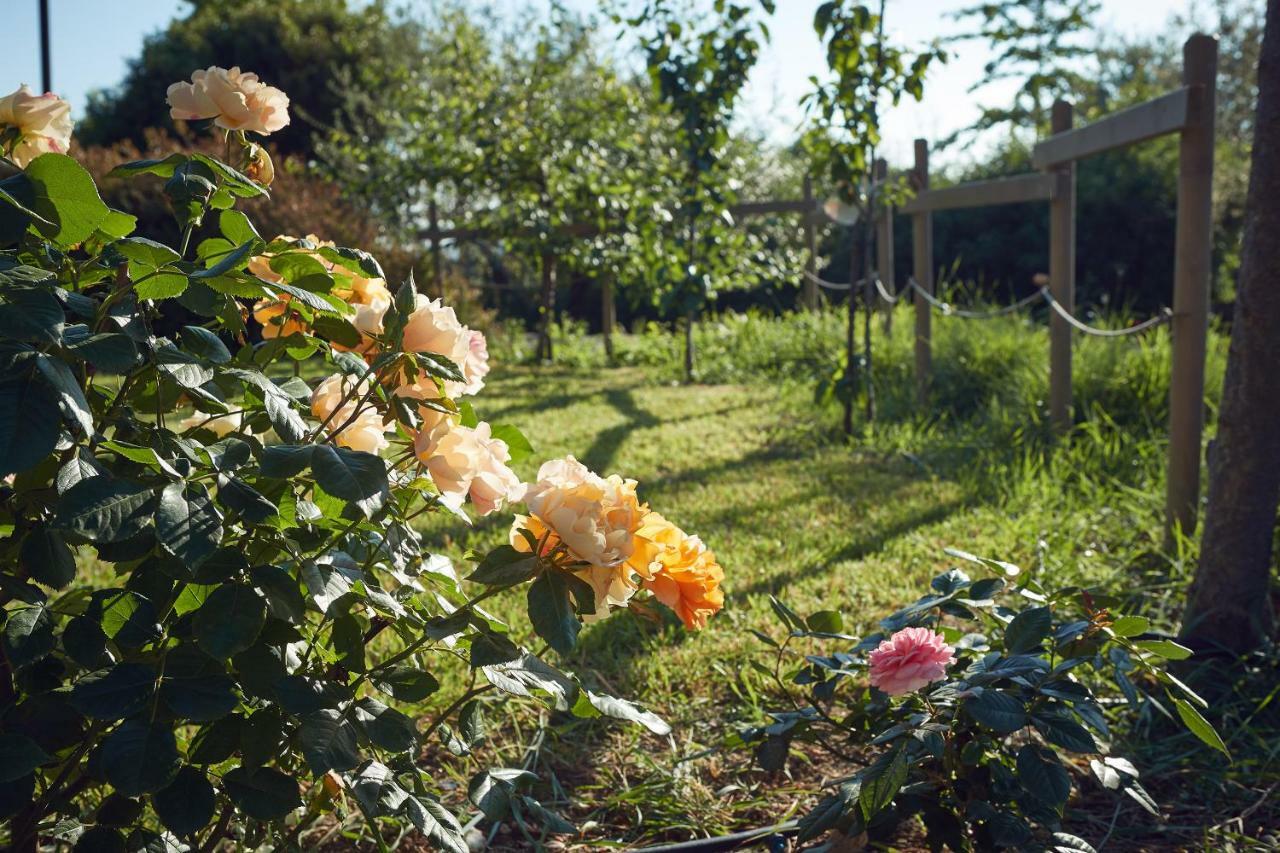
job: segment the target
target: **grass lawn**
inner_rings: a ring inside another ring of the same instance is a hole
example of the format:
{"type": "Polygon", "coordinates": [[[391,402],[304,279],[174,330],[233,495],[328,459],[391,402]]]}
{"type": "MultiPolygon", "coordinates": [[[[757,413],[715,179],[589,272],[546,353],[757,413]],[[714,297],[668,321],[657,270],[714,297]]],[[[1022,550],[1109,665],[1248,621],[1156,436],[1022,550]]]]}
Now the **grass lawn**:
{"type": "MultiPolygon", "coordinates": [[[[838,434],[835,407],[814,414],[811,389],[763,380],[754,383],[686,386],[664,383],[638,368],[572,371],[548,368],[505,368],[492,376],[479,402],[485,420],[518,425],[535,446],[535,456],[518,467],[530,479],[539,461],[571,453],[601,473],[619,472],[640,481],[640,496],[684,528],[705,538],[726,570],[725,610],[701,633],[689,634],[668,618],[659,626],[626,612],[586,629],[579,650],[566,665],[586,680],[647,705],[671,722],[675,732],[665,740],[622,724],[561,719],[536,738],[528,717],[513,716],[489,745],[507,761],[528,763],[569,791],[586,848],[638,845],[721,833],[783,821],[809,790],[838,771],[796,755],[789,776],[769,777],[753,769],[747,750],[719,749],[737,723],[761,721],[765,686],[750,662],[765,659],[765,647],[747,629],[779,634],[767,597],[776,594],[800,612],[840,609],[850,633],[867,632],[885,613],[923,593],[933,575],[957,563],[943,549],[955,547],[1033,567],[1065,585],[1082,580],[1119,591],[1142,589],[1159,602],[1163,589],[1176,597],[1187,577],[1179,562],[1159,557],[1163,495],[1161,445],[1100,427],[1054,455],[1016,447],[985,447],[981,433],[919,421],[890,422],[850,442],[838,434]]],[[[439,517],[429,524],[427,541],[441,541],[452,558],[496,544],[507,536],[507,524],[482,522],[471,528],[439,517]]],[[[519,627],[523,603],[511,595],[493,608],[519,627]]],[[[1116,834],[1154,832],[1133,803],[1123,810],[1134,821],[1116,834]]],[[[1080,834],[1097,838],[1107,827],[1081,826],[1080,834]]],[[[529,841],[500,834],[516,848],[529,841]]]]}

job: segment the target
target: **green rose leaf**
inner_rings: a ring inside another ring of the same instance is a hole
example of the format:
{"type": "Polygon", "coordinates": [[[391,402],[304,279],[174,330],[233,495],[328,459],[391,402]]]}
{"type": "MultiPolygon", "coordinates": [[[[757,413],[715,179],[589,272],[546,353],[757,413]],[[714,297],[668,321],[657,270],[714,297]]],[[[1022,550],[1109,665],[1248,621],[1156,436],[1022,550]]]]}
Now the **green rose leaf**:
{"type": "Polygon", "coordinates": [[[127,796],[137,796],[164,788],[173,780],[179,769],[179,755],[172,724],[162,722],[150,723],[137,718],[123,723],[103,741],[101,757],[103,772],[116,791],[127,796]]]}
{"type": "Polygon", "coordinates": [[[371,674],[371,682],[379,690],[402,702],[418,702],[438,691],[441,685],[431,673],[419,670],[407,665],[396,665],[388,668],[376,670],[371,674]]]}
{"type": "Polygon", "coordinates": [[[156,496],[151,488],[105,475],[99,475],[80,481],[61,496],[56,505],[55,523],[59,528],[94,542],[103,543],[119,542],[131,538],[151,526],[156,496]]]}
{"type": "Polygon", "coordinates": [[[27,471],[53,452],[60,432],[61,420],[55,396],[45,383],[37,381],[32,373],[0,380],[0,476],[27,471]]]}
{"type": "Polygon", "coordinates": [[[262,629],[266,618],[266,605],[262,597],[253,587],[240,583],[227,583],[214,590],[195,615],[193,625],[196,642],[205,653],[216,659],[226,659],[251,648],[262,629]]]}
{"type": "Polygon", "coordinates": [[[202,483],[170,483],[162,490],[155,513],[155,531],[157,540],[165,551],[182,561],[188,570],[194,570],[219,547],[223,534],[222,517],[202,483]]]}
{"type": "Polygon", "coordinates": [[[15,669],[21,669],[47,656],[55,647],[52,622],[47,604],[42,603],[9,611],[4,627],[2,647],[10,665],[15,669]]]}
{"type": "Polygon", "coordinates": [[[543,574],[531,584],[527,596],[529,616],[536,633],[560,654],[568,654],[574,649],[581,625],[570,597],[568,582],[557,572],[551,571],[543,574]]]}
{"type": "Polygon", "coordinates": [[[302,804],[296,780],[272,767],[247,767],[241,766],[231,770],[223,776],[223,784],[228,796],[237,807],[248,816],[260,820],[277,820],[302,804]]]}
{"type": "Polygon", "coordinates": [[[89,673],[80,679],[71,690],[70,699],[72,706],[86,716],[103,720],[116,720],[131,716],[146,707],[154,692],[156,675],[152,667],[142,664],[125,662],[109,668],[89,673]]]}
{"type": "Polygon", "coordinates": [[[360,762],[357,730],[346,714],[335,709],[321,708],[306,715],[298,732],[299,745],[310,769],[316,776],[331,770],[345,771],[356,767],[360,762]]]}
{"type": "Polygon", "coordinates": [[[43,287],[10,286],[4,289],[2,293],[4,302],[0,304],[0,335],[17,340],[54,344],[61,342],[66,318],[62,307],[50,288],[43,287]]]}
{"type": "Polygon", "coordinates": [[[46,237],[62,247],[69,247],[87,240],[105,221],[110,211],[101,198],[90,174],[72,158],[64,154],[46,153],[30,162],[24,171],[25,183],[6,186],[12,178],[0,183],[28,208],[44,220],[34,222],[35,227],[46,237]]]}
{"type": "Polygon", "coordinates": [[[24,735],[8,733],[0,733],[0,783],[12,782],[25,776],[50,760],[50,756],[33,741],[24,735]]]}
{"type": "Polygon", "coordinates": [[[1018,779],[1029,792],[1043,803],[1055,809],[1060,809],[1066,802],[1071,790],[1070,775],[1052,751],[1033,744],[1027,744],[1020,749],[1016,758],[1016,767],[1018,779]]]}
{"type": "Polygon", "coordinates": [[[1021,702],[1007,693],[998,690],[986,689],[978,696],[965,700],[964,707],[977,722],[1001,734],[1009,734],[1026,726],[1030,720],[1021,702]]]}
{"type": "Polygon", "coordinates": [[[19,556],[19,562],[31,578],[45,585],[60,589],[67,586],[76,576],[76,564],[74,555],[62,537],[57,531],[45,526],[30,531],[23,540],[19,556]]]}
{"type": "Polygon", "coordinates": [[[371,517],[390,497],[385,463],[378,455],[322,444],[315,446],[311,461],[311,467],[317,483],[330,495],[356,505],[367,517],[371,517]]]}
{"type": "Polygon", "coordinates": [[[204,772],[190,766],[182,766],[170,784],[153,794],[152,803],[157,815],[166,828],[179,837],[188,836],[204,828],[213,818],[216,802],[215,792],[204,772]]]}
{"type": "Polygon", "coordinates": [[[1021,654],[1035,650],[1049,634],[1052,626],[1052,613],[1048,607],[1036,607],[1024,610],[1016,615],[1005,630],[1005,647],[1010,654],[1021,654]]]}

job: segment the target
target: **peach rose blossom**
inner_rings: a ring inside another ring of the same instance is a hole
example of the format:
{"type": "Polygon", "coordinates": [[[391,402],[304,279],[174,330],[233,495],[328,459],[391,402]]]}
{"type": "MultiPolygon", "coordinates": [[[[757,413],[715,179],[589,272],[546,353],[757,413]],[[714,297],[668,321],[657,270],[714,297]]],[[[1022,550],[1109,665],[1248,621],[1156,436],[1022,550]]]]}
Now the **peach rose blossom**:
{"type": "Polygon", "coordinates": [[[357,413],[356,406],[372,386],[367,379],[356,385],[353,379],[336,373],[322,381],[313,392],[311,403],[312,414],[322,423],[326,422],[325,432],[331,435],[338,446],[376,454],[390,445],[385,434],[395,427],[385,422],[382,415],[372,403],[366,403],[357,413]]]}
{"type": "Polygon", "coordinates": [[[24,168],[34,159],[44,153],[65,153],[68,149],[73,128],[69,104],[52,93],[38,95],[24,83],[18,90],[0,99],[0,130],[17,129],[18,137],[11,145],[6,155],[20,168],[24,168]]]}
{"type": "MultiPolygon", "coordinates": [[[[362,333],[364,340],[356,349],[363,352],[373,348],[372,337],[382,333],[384,316],[392,303],[392,295],[383,279],[366,277],[313,251],[292,252],[292,254],[305,254],[317,261],[336,281],[330,294],[348,303],[355,310],[350,322],[362,333]]],[[[267,338],[287,335],[296,331],[306,331],[306,327],[296,315],[282,324],[269,329],[265,321],[285,313],[287,303],[291,297],[287,294],[280,294],[273,298],[266,298],[255,304],[255,315],[264,325],[263,335],[267,338]]],[[[249,258],[248,271],[261,280],[271,284],[280,284],[285,278],[269,266],[274,255],[270,253],[249,258]]],[[[336,244],[331,241],[323,241],[312,234],[305,239],[318,246],[333,248],[336,244]]],[[[275,239],[296,242],[297,238],[281,235],[275,239]]],[[[344,350],[348,348],[334,342],[335,349],[344,350]]]]}
{"type": "Polygon", "coordinates": [[[198,411],[183,419],[179,422],[179,429],[185,431],[197,427],[211,431],[220,438],[241,430],[243,423],[243,414],[239,412],[220,415],[209,415],[198,411]]]}
{"type": "Polygon", "coordinates": [[[477,330],[468,329],[469,334],[467,354],[460,366],[466,381],[461,389],[456,392],[457,395],[474,395],[482,389],[484,384],[483,379],[489,372],[487,342],[484,334],[477,330]]]}
{"type": "Polygon", "coordinates": [[[405,352],[429,352],[446,357],[462,371],[464,378],[463,382],[445,381],[444,386],[445,393],[451,397],[473,394],[483,388],[483,377],[489,372],[487,347],[482,334],[470,329],[459,322],[453,308],[445,305],[441,299],[432,300],[418,294],[415,303],[415,308],[406,321],[403,343],[405,352]]]}
{"type": "MultiPolygon", "coordinates": [[[[595,610],[593,614],[582,614],[583,622],[593,623],[608,616],[612,608],[625,607],[639,588],[629,570],[629,566],[617,567],[589,566],[573,572],[575,576],[583,580],[592,587],[595,597],[595,610]]],[[[563,544],[559,537],[536,516],[516,515],[509,537],[509,543],[518,551],[529,552],[531,548],[521,530],[529,532],[538,541],[543,543],[542,552],[544,556],[563,544]]]]}
{"type": "Polygon", "coordinates": [[[676,613],[689,630],[704,628],[708,619],[723,607],[724,595],[720,585],[724,578],[724,571],[717,563],[714,555],[697,536],[691,536],[655,512],[649,512],[636,538],[655,543],[659,549],[650,564],[651,577],[641,585],[651,591],[658,600],[676,613]]]}
{"type": "Polygon", "coordinates": [[[289,99],[281,90],[261,83],[256,74],[243,72],[237,67],[228,69],[212,66],[207,69],[194,71],[189,82],[177,82],[168,87],[167,96],[171,117],[176,120],[190,120],[213,119],[217,126],[234,131],[246,131],[267,135],[289,125],[289,99]]]}
{"type": "Polygon", "coordinates": [[[458,508],[468,496],[479,515],[488,515],[520,497],[524,488],[508,464],[510,457],[508,445],[500,439],[493,438],[489,423],[481,422],[474,428],[463,427],[443,417],[433,428],[420,430],[415,437],[414,446],[416,456],[425,467],[446,502],[458,508]]]}
{"type": "Polygon", "coordinates": [[[271,339],[288,336],[297,333],[305,333],[308,327],[299,314],[291,309],[289,304],[292,298],[287,294],[282,294],[275,298],[264,298],[254,304],[253,317],[262,327],[261,332],[263,339],[271,339]]]}
{"type": "Polygon", "coordinates": [[[898,631],[869,654],[871,684],[892,697],[916,691],[931,683],[945,678],[947,666],[954,660],[954,652],[941,635],[924,627],[913,627],[898,631]]]}

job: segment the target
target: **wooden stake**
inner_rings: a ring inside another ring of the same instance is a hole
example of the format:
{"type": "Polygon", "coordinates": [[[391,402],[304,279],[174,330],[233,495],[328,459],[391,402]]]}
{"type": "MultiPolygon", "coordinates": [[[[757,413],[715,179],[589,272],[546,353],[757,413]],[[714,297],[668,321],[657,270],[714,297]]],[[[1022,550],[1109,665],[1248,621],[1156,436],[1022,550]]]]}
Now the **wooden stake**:
{"type": "Polygon", "coordinates": [[[444,297],[441,256],[442,249],[440,232],[438,220],[437,202],[432,198],[429,207],[432,261],[432,282],[435,296],[440,298],[444,297]]]}
{"type": "Polygon", "coordinates": [[[616,322],[616,305],[614,295],[612,274],[607,272],[602,275],[601,286],[602,313],[601,317],[603,342],[607,357],[610,362],[614,360],[613,335],[616,322]]]}
{"type": "Polygon", "coordinates": [[[811,178],[806,174],[803,183],[803,194],[806,205],[806,211],[803,215],[804,234],[806,249],[806,275],[802,288],[804,306],[811,310],[817,310],[819,306],[819,295],[817,282],[814,278],[817,272],[816,263],[816,231],[811,178]]]}
{"type": "MultiPolygon", "coordinates": [[[[931,375],[931,307],[919,294],[915,294],[915,369],[918,405],[923,406],[928,404],[931,375]]],[[[915,282],[932,295],[934,291],[932,256],[932,214],[926,211],[914,214],[912,218],[913,238],[913,274],[915,282]]],[[[916,192],[926,191],[929,186],[928,149],[926,140],[917,138],[914,143],[914,181],[916,192]]]]}
{"type": "Polygon", "coordinates": [[[543,251],[541,258],[542,298],[540,308],[540,321],[538,348],[538,354],[541,360],[549,361],[553,360],[553,348],[550,331],[554,313],[556,278],[556,256],[551,251],[543,251]]]}
{"type": "MultiPolygon", "coordinates": [[[[1069,312],[1074,313],[1075,269],[1075,162],[1070,162],[1053,168],[1056,183],[1050,205],[1050,231],[1049,270],[1051,295],[1069,312]]],[[[1050,383],[1049,404],[1052,426],[1059,435],[1070,431],[1072,423],[1072,328],[1063,317],[1052,311],[1050,318],[1050,383]]],[[[1073,123],[1073,106],[1068,102],[1060,100],[1052,104],[1051,129],[1054,134],[1070,130],[1073,123]]]]}
{"type": "Polygon", "coordinates": [[[1212,253],[1212,202],[1217,62],[1217,41],[1208,35],[1195,34],[1184,45],[1184,85],[1194,88],[1196,102],[1180,140],[1172,331],[1173,347],[1170,386],[1170,413],[1166,532],[1171,541],[1176,530],[1188,535],[1195,529],[1198,506],[1204,403],[1204,381],[1212,253]]]}

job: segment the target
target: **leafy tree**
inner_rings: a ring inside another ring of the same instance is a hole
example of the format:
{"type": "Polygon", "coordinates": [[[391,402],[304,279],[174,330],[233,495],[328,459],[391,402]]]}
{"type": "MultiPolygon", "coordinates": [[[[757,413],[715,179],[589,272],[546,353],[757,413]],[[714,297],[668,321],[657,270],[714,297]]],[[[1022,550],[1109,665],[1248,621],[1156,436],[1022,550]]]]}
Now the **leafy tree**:
{"type": "Polygon", "coordinates": [[[955,38],[959,41],[982,39],[990,43],[993,54],[984,67],[984,77],[970,88],[971,92],[997,81],[1018,80],[1019,86],[1011,105],[1000,107],[984,107],[981,116],[969,130],[980,131],[1006,125],[1012,130],[1027,129],[1034,131],[1047,129],[1049,125],[1049,108],[1056,99],[1074,100],[1077,93],[1083,90],[1086,77],[1078,62],[1093,54],[1095,47],[1082,37],[1092,31],[1092,19],[1099,7],[1098,0],[992,0],[959,10],[953,17],[963,21],[975,21],[975,29],[955,38]]]}
{"type": "Polygon", "coordinates": [[[424,56],[418,27],[391,14],[383,0],[358,5],[342,0],[188,0],[191,11],[145,41],[141,55],[131,62],[125,79],[117,88],[93,93],[78,132],[82,144],[108,144],[127,139],[142,146],[146,128],[171,128],[165,96],[167,85],[187,78],[193,69],[215,66],[253,68],[261,79],[290,93],[293,123],[273,136],[273,142],[283,153],[312,152],[317,137],[328,133],[345,88],[373,89],[400,86],[406,73],[424,56]]]}
{"type": "MultiPolygon", "coordinates": [[[[641,41],[651,79],[662,101],[670,107],[679,124],[677,136],[683,166],[680,209],[685,255],[684,269],[669,289],[667,305],[679,316],[685,317],[685,375],[691,381],[695,370],[693,323],[714,292],[714,280],[729,271],[722,248],[734,223],[728,209],[734,196],[725,179],[722,162],[734,106],[758,55],[762,38],[768,38],[768,28],[753,19],[751,4],[715,0],[709,22],[699,32],[687,27],[669,0],[653,0],[640,15],[628,21],[631,27],[648,26],[652,32],[641,41]]],[[[760,0],[760,8],[772,15],[774,0],[760,0]]]]}

